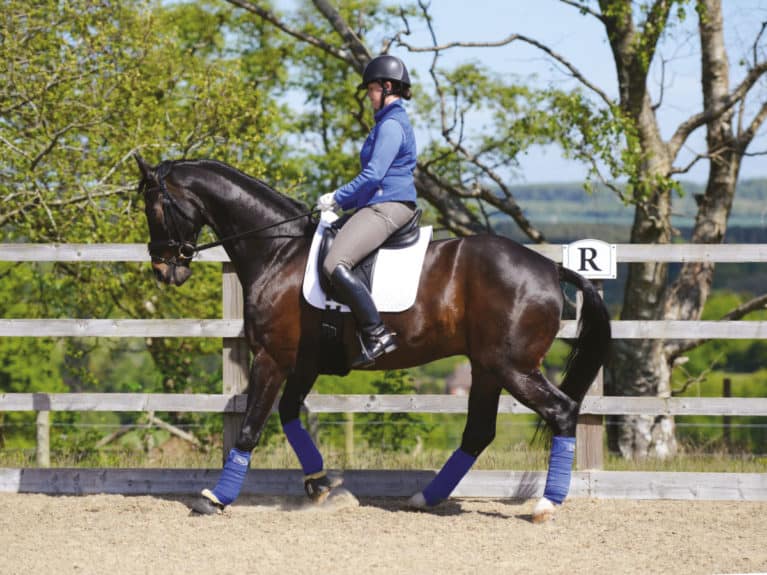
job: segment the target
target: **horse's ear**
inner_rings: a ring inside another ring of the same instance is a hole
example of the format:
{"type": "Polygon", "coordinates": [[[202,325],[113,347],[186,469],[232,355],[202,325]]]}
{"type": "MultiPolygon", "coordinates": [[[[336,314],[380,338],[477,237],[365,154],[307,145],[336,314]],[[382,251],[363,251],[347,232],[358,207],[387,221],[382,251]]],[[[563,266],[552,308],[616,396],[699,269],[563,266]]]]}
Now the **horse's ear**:
{"type": "Polygon", "coordinates": [[[153,167],[144,160],[138,152],[134,152],[133,155],[136,161],[144,179],[152,179],[154,176],[155,168],[153,167]]]}

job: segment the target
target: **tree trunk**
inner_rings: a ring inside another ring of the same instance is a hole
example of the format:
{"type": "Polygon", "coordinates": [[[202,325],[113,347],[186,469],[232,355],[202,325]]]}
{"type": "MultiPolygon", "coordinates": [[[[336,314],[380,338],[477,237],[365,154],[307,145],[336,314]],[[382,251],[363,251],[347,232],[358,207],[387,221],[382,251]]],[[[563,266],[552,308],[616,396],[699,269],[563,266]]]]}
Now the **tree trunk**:
{"type": "MultiPolygon", "coordinates": [[[[640,265],[631,268],[621,319],[656,319],[699,320],[713,283],[714,264],[702,262],[690,262],[683,265],[677,278],[664,294],[663,287],[666,282],[666,266],[640,265]]],[[[691,243],[721,243],[724,239],[735,191],[743,152],[750,142],[753,132],[735,135],[733,131],[733,108],[721,114],[713,114],[707,125],[707,152],[710,157],[708,178],[705,194],[700,198],[691,243]]],[[[618,342],[611,371],[612,392],[617,394],[670,396],[671,364],[685,347],[685,342],[672,340],[668,342],[656,341],[641,344],[618,342]]],[[[705,112],[721,107],[730,94],[728,57],[725,49],[721,0],[701,0],[698,4],[701,48],[701,79],[705,112]]],[[[626,457],[651,456],[666,457],[677,450],[673,419],[664,417],[632,417],[619,418],[609,433],[609,446],[626,457]]],[[[644,230],[648,223],[637,217],[632,232],[632,243],[665,243],[669,238],[663,237],[670,227],[659,225],[670,221],[670,212],[666,214],[661,206],[657,212],[659,230],[663,228],[656,241],[644,230]]]]}
{"type": "MultiPolygon", "coordinates": [[[[692,237],[692,243],[719,243],[723,241],[735,193],[740,165],[741,153],[733,128],[733,111],[731,110],[709,122],[707,126],[707,148],[714,157],[710,163],[709,175],[705,194],[699,200],[699,206],[692,237]]],[[[701,42],[701,75],[705,110],[720,106],[729,94],[729,66],[725,45],[720,0],[705,0],[700,3],[703,9],[699,26],[701,42]]],[[[710,263],[691,262],[683,265],[679,275],[669,293],[666,304],[666,317],[670,319],[687,320],[696,320],[700,318],[713,281],[714,265],[710,263]]],[[[669,361],[673,361],[684,342],[670,342],[665,351],[669,361]]]]}
{"type": "MultiPolygon", "coordinates": [[[[606,370],[606,387],[608,395],[670,397],[670,372],[662,340],[616,340],[613,345],[613,354],[606,370]]],[[[617,416],[608,418],[608,445],[611,450],[620,452],[623,457],[630,458],[652,456],[663,458],[674,454],[677,450],[674,421],[672,416],[637,416],[617,416]]],[[[657,320],[663,318],[663,304],[668,275],[667,263],[645,262],[630,265],[620,320],[657,320]]],[[[657,209],[653,210],[637,208],[630,242],[664,244],[670,241],[670,191],[660,189],[649,205],[657,209]]]]}
{"type": "MultiPolygon", "coordinates": [[[[668,244],[671,237],[671,189],[665,182],[673,161],[663,140],[647,89],[647,54],[637,51],[639,33],[635,30],[629,6],[614,11],[615,3],[602,1],[602,12],[616,15],[604,20],[616,64],[622,112],[633,120],[644,159],[637,175],[634,192],[635,215],[631,233],[631,243],[650,244],[668,244]]],[[[605,372],[605,387],[608,395],[645,396],[669,395],[669,369],[663,353],[663,342],[658,340],[616,340],[613,345],[613,354],[605,372]]],[[[673,417],[617,416],[608,418],[608,447],[628,458],[652,455],[665,457],[676,452],[673,417]]],[[[661,320],[668,275],[668,264],[655,262],[630,264],[620,320],[661,320]]],[[[665,23],[667,15],[659,15],[661,28],[665,23]]]]}

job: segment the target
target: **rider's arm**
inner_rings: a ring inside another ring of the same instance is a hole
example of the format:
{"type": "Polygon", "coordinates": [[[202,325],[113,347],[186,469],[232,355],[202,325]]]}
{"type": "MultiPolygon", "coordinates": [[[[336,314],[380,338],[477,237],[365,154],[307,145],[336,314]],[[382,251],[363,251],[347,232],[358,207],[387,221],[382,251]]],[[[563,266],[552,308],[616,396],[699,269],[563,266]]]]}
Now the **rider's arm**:
{"type": "Polygon", "coordinates": [[[404,138],[402,127],[394,120],[386,120],[379,126],[370,161],[353,180],[336,190],[334,194],[335,201],[344,209],[348,209],[365,205],[370,197],[378,188],[382,180],[398,153],[404,138]]]}

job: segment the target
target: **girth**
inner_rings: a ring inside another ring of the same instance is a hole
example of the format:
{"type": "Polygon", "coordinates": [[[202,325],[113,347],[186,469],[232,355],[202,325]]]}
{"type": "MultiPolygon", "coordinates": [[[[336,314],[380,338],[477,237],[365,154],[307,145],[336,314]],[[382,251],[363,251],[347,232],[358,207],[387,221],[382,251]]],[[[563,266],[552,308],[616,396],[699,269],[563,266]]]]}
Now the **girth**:
{"type": "MultiPolygon", "coordinates": [[[[352,272],[363,281],[369,290],[371,289],[376,258],[378,253],[378,249],[384,248],[389,249],[401,249],[412,245],[418,242],[420,235],[420,219],[422,211],[419,207],[414,213],[410,220],[386,239],[380,247],[369,254],[353,268],[352,272]]],[[[329,298],[342,303],[347,303],[340,300],[322,271],[324,261],[338,232],[353,214],[344,214],[325,229],[318,254],[317,266],[320,285],[329,298]]]]}

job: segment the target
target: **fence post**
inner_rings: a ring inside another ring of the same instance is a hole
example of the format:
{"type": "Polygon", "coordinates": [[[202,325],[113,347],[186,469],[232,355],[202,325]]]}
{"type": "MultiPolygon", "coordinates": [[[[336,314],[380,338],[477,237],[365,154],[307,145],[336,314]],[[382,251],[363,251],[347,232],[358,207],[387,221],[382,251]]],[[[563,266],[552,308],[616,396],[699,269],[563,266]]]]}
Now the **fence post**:
{"type": "Polygon", "coordinates": [[[354,462],[354,412],[344,413],[344,426],[345,448],[345,464],[348,466],[353,466],[354,462]]]}
{"type": "MultiPolygon", "coordinates": [[[[242,393],[247,389],[249,366],[249,350],[245,338],[223,338],[222,393],[227,394],[237,394],[242,393]]],[[[244,305],[241,285],[233,264],[224,261],[222,275],[223,319],[242,319],[244,305]]],[[[224,461],[236,441],[243,418],[243,414],[225,413],[223,417],[223,457],[224,461]]]]}
{"type": "MultiPolygon", "coordinates": [[[[576,432],[576,468],[580,470],[591,469],[602,469],[604,462],[603,444],[604,436],[603,416],[595,414],[584,414],[579,416],[576,432]]],[[[602,396],[604,387],[603,371],[601,368],[587,393],[586,396],[602,396]]],[[[576,319],[580,319],[582,300],[582,292],[577,292],[576,319]]],[[[601,280],[592,280],[598,290],[601,297],[603,297],[603,288],[601,280]]]]}
{"type": "MultiPolygon", "coordinates": [[[[728,452],[730,452],[732,447],[731,430],[731,417],[727,415],[722,416],[723,432],[723,438],[725,447],[728,452]]],[[[731,391],[731,378],[723,378],[723,398],[729,398],[732,396],[731,391]]]]}
{"type": "Polygon", "coordinates": [[[38,467],[50,468],[50,411],[38,411],[36,417],[36,462],[38,467]]]}

